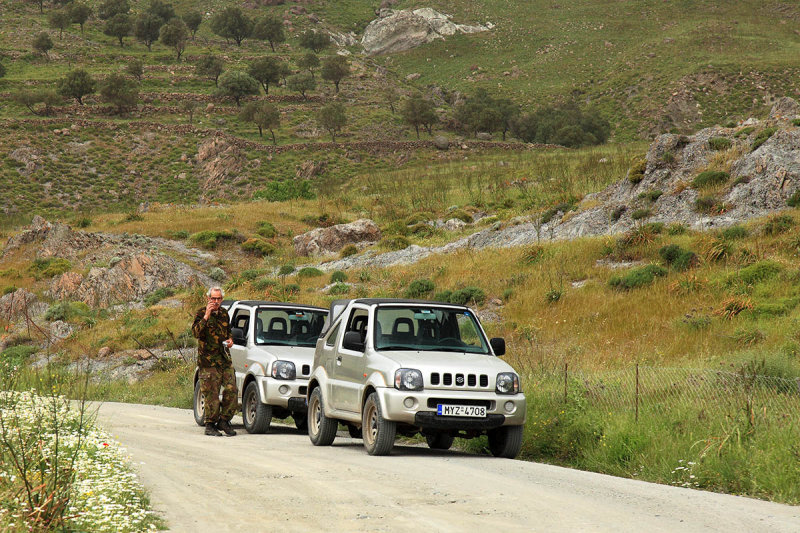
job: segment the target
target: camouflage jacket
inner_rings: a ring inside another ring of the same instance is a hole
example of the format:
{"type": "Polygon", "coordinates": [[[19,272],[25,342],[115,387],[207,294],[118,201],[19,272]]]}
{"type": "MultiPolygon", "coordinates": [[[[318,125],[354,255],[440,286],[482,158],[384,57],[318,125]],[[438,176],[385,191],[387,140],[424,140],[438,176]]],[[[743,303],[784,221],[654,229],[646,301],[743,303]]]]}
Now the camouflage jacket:
{"type": "Polygon", "coordinates": [[[206,308],[204,307],[197,310],[192,327],[193,335],[198,339],[198,352],[197,363],[199,367],[204,368],[210,367],[227,368],[231,366],[229,350],[221,343],[231,336],[229,315],[225,309],[221,308],[211,314],[208,320],[204,319],[206,308]]]}

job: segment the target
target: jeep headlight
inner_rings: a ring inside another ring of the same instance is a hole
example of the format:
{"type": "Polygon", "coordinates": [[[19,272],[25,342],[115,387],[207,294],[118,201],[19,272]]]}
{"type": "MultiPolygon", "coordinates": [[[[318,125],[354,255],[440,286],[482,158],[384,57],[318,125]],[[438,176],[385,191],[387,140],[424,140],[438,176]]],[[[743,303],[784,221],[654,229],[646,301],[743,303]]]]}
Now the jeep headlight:
{"type": "Polygon", "coordinates": [[[401,368],[396,371],[395,376],[395,387],[400,390],[413,391],[423,390],[423,379],[421,371],[414,369],[401,368]]]}
{"type": "Polygon", "coordinates": [[[518,375],[512,372],[497,373],[496,384],[496,392],[499,394],[515,394],[519,392],[519,379],[518,375]]]}
{"type": "Polygon", "coordinates": [[[272,367],[272,377],[281,380],[293,380],[296,376],[296,369],[293,362],[289,361],[277,360],[272,367]]]}

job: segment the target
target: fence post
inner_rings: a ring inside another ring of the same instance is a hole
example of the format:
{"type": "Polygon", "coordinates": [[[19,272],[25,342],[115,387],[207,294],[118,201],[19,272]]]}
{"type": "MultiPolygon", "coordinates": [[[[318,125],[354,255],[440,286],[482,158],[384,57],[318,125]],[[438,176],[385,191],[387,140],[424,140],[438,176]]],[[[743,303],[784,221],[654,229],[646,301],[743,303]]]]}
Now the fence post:
{"type": "Polygon", "coordinates": [[[565,362],[564,369],[564,390],[563,399],[565,405],[567,403],[568,381],[568,362],[565,362]]]}
{"type": "Polygon", "coordinates": [[[639,380],[639,365],[637,362],[636,367],[635,376],[635,422],[639,423],[638,422],[639,402],[639,389],[640,385],[639,380]]]}

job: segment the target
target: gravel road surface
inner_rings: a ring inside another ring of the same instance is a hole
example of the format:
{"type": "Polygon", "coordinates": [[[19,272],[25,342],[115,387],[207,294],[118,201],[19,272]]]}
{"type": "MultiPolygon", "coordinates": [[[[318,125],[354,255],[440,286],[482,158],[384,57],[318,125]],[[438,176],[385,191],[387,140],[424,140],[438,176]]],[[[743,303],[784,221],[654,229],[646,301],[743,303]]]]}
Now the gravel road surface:
{"type": "Polygon", "coordinates": [[[107,402],[99,407],[98,420],[127,448],[145,486],[151,491],[152,502],[174,532],[276,531],[285,532],[333,531],[340,532],[588,531],[639,532],[712,531],[737,532],[800,532],[800,508],[750,499],[642,482],[539,464],[472,455],[456,451],[435,451],[419,446],[397,446],[389,457],[370,457],[360,443],[340,432],[332,447],[313,447],[307,436],[282,425],[266,435],[249,435],[234,418],[237,437],[207,437],[194,422],[191,410],[107,402]]]}

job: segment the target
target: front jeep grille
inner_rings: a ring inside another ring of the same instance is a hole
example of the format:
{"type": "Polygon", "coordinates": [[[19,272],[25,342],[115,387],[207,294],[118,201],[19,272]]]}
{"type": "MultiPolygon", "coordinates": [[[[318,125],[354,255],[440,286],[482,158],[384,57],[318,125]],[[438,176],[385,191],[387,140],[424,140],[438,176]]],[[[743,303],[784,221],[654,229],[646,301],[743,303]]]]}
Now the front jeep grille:
{"type": "Polygon", "coordinates": [[[489,382],[488,375],[483,374],[479,375],[471,374],[458,374],[431,372],[429,381],[430,385],[435,386],[441,385],[446,386],[451,386],[454,384],[458,387],[475,387],[479,384],[480,387],[485,388],[489,386],[489,382]]]}
{"type": "Polygon", "coordinates": [[[308,364],[302,366],[302,375],[306,375],[306,376],[310,374],[310,365],[306,365],[308,364]]]}
{"type": "Polygon", "coordinates": [[[438,404],[453,405],[459,405],[482,406],[486,407],[489,411],[493,409],[493,401],[489,400],[466,399],[446,398],[429,398],[427,401],[427,408],[436,409],[438,404]]]}

